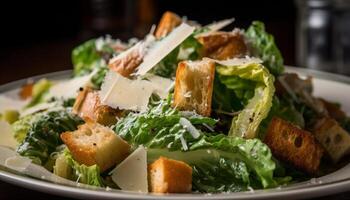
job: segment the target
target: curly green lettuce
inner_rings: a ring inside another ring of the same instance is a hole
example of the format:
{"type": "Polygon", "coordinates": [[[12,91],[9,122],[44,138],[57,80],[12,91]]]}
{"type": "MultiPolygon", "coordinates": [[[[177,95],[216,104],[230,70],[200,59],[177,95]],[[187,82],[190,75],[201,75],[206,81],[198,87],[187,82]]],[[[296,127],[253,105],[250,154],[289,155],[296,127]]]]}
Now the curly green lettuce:
{"type": "Polygon", "coordinates": [[[35,118],[39,115],[32,114],[34,115],[28,115],[24,117],[23,117],[12,124],[11,126],[14,133],[14,136],[17,141],[17,142],[22,143],[26,136],[29,131],[30,127],[31,129],[31,124],[37,119],[35,118]]]}
{"type": "Polygon", "coordinates": [[[261,58],[263,61],[264,66],[268,68],[273,75],[277,76],[283,73],[284,69],[283,58],[276,44],[272,35],[266,32],[264,23],[259,21],[253,21],[252,23],[245,33],[245,37],[247,38],[249,43],[252,48],[252,52],[253,56],[261,58]]]}
{"type": "Polygon", "coordinates": [[[79,117],[71,113],[71,108],[54,108],[56,109],[49,110],[26,117],[19,120],[24,122],[17,122],[13,125],[14,127],[18,126],[18,138],[23,142],[18,146],[17,151],[20,155],[28,157],[32,159],[36,163],[44,166],[49,159],[51,153],[55,152],[57,147],[63,143],[60,138],[60,134],[67,131],[72,131],[77,129],[77,126],[83,123],[83,120],[79,117]],[[25,134],[25,139],[20,139],[24,136],[25,134]]]}
{"type": "MultiPolygon", "coordinates": [[[[202,192],[225,192],[244,191],[250,188],[267,188],[277,186],[279,183],[274,175],[275,165],[270,151],[268,147],[258,139],[251,139],[247,140],[239,137],[230,137],[223,134],[208,131],[205,127],[208,126],[215,127],[216,120],[198,115],[187,113],[185,114],[171,107],[170,99],[161,102],[153,107],[149,111],[142,113],[130,113],[116,124],[114,128],[115,132],[130,144],[137,146],[141,144],[147,147],[148,157],[148,162],[152,162],[162,156],[183,161],[189,164],[193,169],[193,189],[202,192]],[[188,120],[197,131],[191,131],[187,126],[180,122],[188,120]]],[[[287,177],[284,181],[290,181],[287,177]]]]}
{"type": "Polygon", "coordinates": [[[234,109],[232,103],[234,102],[241,103],[235,107],[238,108],[242,108],[238,110],[224,110],[228,112],[239,111],[239,113],[233,117],[229,133],[230,136],[237,136],[247,138],[253,138],[257,136],[257,131],[260,124],[263,119],[266,118],[272,105],[272,100],[275,89],[274,86],[274,76],[262,65],[258,63],[247,63],[239,66],[226,66],[218,65],[216,69],[218,80],[215,82],[220,84],[218,85],[214,85],[214,96],[213,100],[216,107],[234,109]],[[230,102],[224,101],[222,106],[219,97],[224,98],[229,98],[230,102]],[[220,85],[224,85],[225,89],[218,89],[220,85]]]}
{"type": "Polygon", "coordinates": [[[71,57],[72,57],[72,61],[74,69],[74,75],[76,76],[80,76],[88,74],[93,71],[93,69],[101,66],[101,63],[105,63],[104,57],[110,57],[113,55],[114,51],[107,43],[102,45],[102,50],[97,50],[96,45],[96,39],[92,39],[87,41],[73,49],[71,57]]]}
{"type": "MultiPolygon", "coordinates": [[[[67,149],[63,151],[64,158],[67,165],[66,167],[70,167],[68,177],[70,179],[81,183],[90,185],[95,186],[102,187],[104,186],[102,177],[100,175],[100,170],[98,166],[96,164],[91,166],[87,166],[83,164],[81,164],[76,161],[75,161],[70,152],[67,149]]],[[[56,169],[56,171],[60,170],[61,169],[56,169]]]]}

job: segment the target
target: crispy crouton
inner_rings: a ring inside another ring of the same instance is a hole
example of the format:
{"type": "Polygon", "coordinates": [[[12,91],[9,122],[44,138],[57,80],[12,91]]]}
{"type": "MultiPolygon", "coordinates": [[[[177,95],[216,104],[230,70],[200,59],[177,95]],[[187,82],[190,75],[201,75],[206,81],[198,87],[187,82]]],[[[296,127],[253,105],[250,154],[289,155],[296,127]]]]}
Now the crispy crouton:
{"type": "Polygon", "coordinates": [[[180,62],[177,69],[176,74],[175,88],[174,95],[174,101],[173,106],[181,110],[195,111],[199,114],[205,116],[209,116],[211,112],[212,93],[213,89],[213,85],[215,70],[215,64],[212,60],[204,59],[203,61],[187,62],[180,62]]]}
{"type": "Polygon", "coordinates": [[[340,121],[347,117],[344,111],[342,111],[340,105],[333,103],[321,98],[318,99],[324,104],[324,105],[326,109],[329,116],[334,119],[338,121],[340,121]]]}
{"type": "Polygon", "coordinates": [[[342,157],[350,153],[350,137],[349,133],[340,126],[337,121],[328,117],[325,117],[317,121],[312,131],[314,134],[316,138],[323,146],[326,150],[327,153],[330,157],[335,163],[339,161],[342,157]]]}
{"type": "Polygon", "coordinates": [[[108,65],[110,69],[120,74],[125,77],[129,77],[141,63],[143,61],[144,51],[144,47],[143,43],[138,43],[129,49],[123,52],[117,56],[111,59],[110,60],[108,65]]]}
{"type": "Polygon", "coordinates": [[[166,11],[163,15],[157,27],[157,29],[155,33],[155,37],[158,39],[163,37],[167,35],[176,27],[181,24],[182,20],[179,16],[172,12],[168,11],[166,11]]]}
{"type": "Polygon", "coordinates": [[[102,105],[99,98],[98,92],[93,90],[90,88],[86,87],[81,91],[79,93],[74,104],[73,108],[73,112],[85,120],[88,119],[107,126],[115,124],[117,122],[117,118],[118,116],[119,118],[122,113],[120,110],[114,109],[106,105],[102,105]]]}
{"type": "Polygon", "coordinates": [[[203,46],[203,52],[204,56],[220,60],[225,60],[231,58],[247,55],[248,52],[247,47],[245,43],[244,38],[239,32],[215,32],[213,33],[207,34],[203,34],[197,37],[197,39],[203,46]]]}
{"type": "Polygon", "coordinates": [[[319,144],[312,134],[297,127],[288,122],[283,120],[279,118],[273,118],[269,125],[267,133],[265,137],[265,142],[270,148],[274,156],[293,165],[298,168],[311,174],[315,174],[318,170],[321,158],[323,154],[323,148],[319,144]]]}
{"type": "Polygon", "coordinates": [[[27,99],[31,97],[32,97],[33,88],[34,84],[33,82],[29,82],[31,83],[27,83],[21,87],[21,89],[19,93],[20,98],[23,100],[27,99]]]}
{"type": "Polygon", "coordinates": [[[118,136],[110,129],[96,123],[88,122],[78,127],[78,130],[71,132],[66,132],[61,134],[62,141],[66,144],[72,155],[75,160],[81,164],[89,166],[96,164],[100,167],[101,171],[104,171],[115,165],[119,163],[126,158],[129,153],[130,149],[130,145],[118,136]]]}
{"type": "Polygon", "coordinates": [[[149,165],[148,169],[149,179],[149,191],[156,193],[186,193],[191,191],[192,185],[192,168],[187,164],[181,161],[174,160],[165,158],[166,157],[161,157],[157,160],[149,165]]]}

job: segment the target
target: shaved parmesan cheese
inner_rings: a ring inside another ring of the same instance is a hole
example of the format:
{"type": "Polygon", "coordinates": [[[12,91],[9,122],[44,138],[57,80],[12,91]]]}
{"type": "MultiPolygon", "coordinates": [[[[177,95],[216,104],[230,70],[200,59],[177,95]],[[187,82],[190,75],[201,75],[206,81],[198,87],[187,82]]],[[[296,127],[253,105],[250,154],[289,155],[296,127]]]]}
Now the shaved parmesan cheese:
{"type": "Polygon", "coordinates": [[[6,159],[5,164],[5,166],[9,168],[20,172],[24,172],[27,167],[31,164],[31,160],[28,158],[16,155],[11,157],[10,157],[6,159]]]}
{"type": "Polygon", "coordinates": [[[65,179],[55,175],[43,167],[32,163],[30,159],[19,155],[13,150],[10,149],[6,147],[0,146],[0,165],[7,168],[11,169],[17,172],[22,173],[31,177],[34,177],[40,179],[44,179],[53,182],[67,185],[76,186],[76,183],[72,181],[65,179]]]}
{"type": "Polygon", "coordinates": [[[190,98],[192,95],[192,91],[189,91],[184,94],[182,95],[186,98],[190,98]]]}
{"type": "Polygon", "coordinates": [[[56,105],[58,104],[55,102],[48,103],[44,102],[46,103],[41,103],[34,106],[26,109],[21,112],[20,113],[20,117],[21,117],[35,113],[43,110],[48,110],[46,109],[52,108],[56,105]]]}
{"type": "Polygon", "coordinates": [[[147,151],[143,146],[139,146],[136,150],[116,167],[112,172],[112,179],[122,190],[142,192],[148,193],[147,165],[147,151]]]}
{"type": "Polygon", "coordinates": [[[205,28],[209,29],[208,31],[195,35],[196,38],[211,34],[212,33],[220,30],[230,24],[236,19],[232,18],[231,19],[227,19],[216,22],[211,23],[211,24],[205,26],[205,28]]]}
{"type": "Polygon", "coordinates": [[[181,134],[180,138],[181,144],[183,148],[183,150],[187,151],[188,149],[187,143],[186,142],[183,136],[181,134]]]}
{"type": "Polygon", "coordinates": [[[260,64],[261,62],[262,64],[262,60],[258,58],[250,57],[247,56],[246,58],[236,58],[225,60],[212,60],[215,62],[221,65],[228,66],[237,66],[249,64],[256,63],[260,64]]]}
{"type": "Polygon", "coordinates": [[[146,74],[146,78],[150,81],[153,87],[154,92],[160,96],[161,98],[165,98],[168,96],[169,92],[173,87],[174,85],[174,81],[170,79],[158,76],[151,74],[146,74]]]}
{"type": "Polygon", "coordinates": [[[82,184],[78,184],[74,182],[64,178],[58,177],[60,176],[55,175],[43,167],[32,163],[30,159],[26,157],[23,157],[19,155],[13,150],[10,149],[6,147],[0,146],[0,166],[8,168],[28,176],[49,181],[60,184],[68,185],[73,186],[81,186],[87,188],[96,188],[96,187],[88,185],[82,184]]]}
{"type": "Polygon", "coordinates": [[[158,63],[167,55],[174,49],[178,46],[188,37],[192,34],[195,29],[194,27],[190,26],[185,23],[182,23],[181,25],[177,27],[167,36],[153,45],[146,54],[136,73],[136,75],[144,75],[153,67],[158,63]]]}
{"type": "Polygon", "coordinates": [[[16,148],[18,144],[16,140],[14,138],[14,134],[10,124],[8,122],[0,120],[0,145],[1,145],[13,148],[14,149],[16,148]]]}
{"type": "Polygon", "coordinates": [[[6,110],[19,110],[23,108],[28,102],[29,101],[22,101],[12,98],[8,97],[4,95],[1,95],[0,98],[0,113],[4,112],[6,110]]]}
{"type": "Polygon", "coordinates": [[[196,138],[200,137],[200,132],[194,127],[190,121],[185,118],[183,118],[181,117],[179,121],[180,124],[191,134],[194,139],[198,139],[196,138]]]}
{"type": "Polygon", "coordinates": [[[213,23],[206,26],[210,31],[208,32],[214,32],[220,30],[230,24],[236,19],[232,18],[230,19],[226,19],[216,22],[213,23]]]}
{"type": "Polygon", "coordinates": [[[216,131],[212,128],[212,127],[205,123],[203,123],[203,127],[204,126],[209,130],[212,132],[216,131]]]}
{"type": "Polygon", "coordinates": [[[92,76],[94,76],[97,71],[98,70],[94,70],[93,72],[87,75],[60,82],[54,85],[50,88],[47,96],[45,97],[48,99],[53,97],[66,99],[71,98],[75,98],[77,95],[80,88],[85,86],[91,84],[91,80],[92,76]]]}
{"type": "Polygon", "coordinates": [[[187,60],[192,53],[196,51],[196,49],[192,47],[190,48],[181,48],[179,49],[178,58],[180,60],[187,60]]]}
{"type": "Polygon", "coordinates": [[[116,108],[131,110],[141,111],[145,111],[147,108],[148,102],[151,95],[154,90],[152,83],[146,80],[132,80],[124,77],[119,74],[112,71],[109,71],[106,76],[101,88],[99,95],[102,103],[103,104],[116,108]]]}
{"type": "Polygon", "coordinates": [[[111,44],[113,41],[111,36],[109,35],[104,36],[106,37],[100,37],[95,40],[95,47],[97,51],[102,51],[104,45],[107,44],[111,44]]]}
{"type": "Polygon", "coordinates": [[[13,150],[7,147],[1,146],[0,147],[0,165],[5,166],[6,160],[11,157],[15,156],[17,153],[13,150]]]}

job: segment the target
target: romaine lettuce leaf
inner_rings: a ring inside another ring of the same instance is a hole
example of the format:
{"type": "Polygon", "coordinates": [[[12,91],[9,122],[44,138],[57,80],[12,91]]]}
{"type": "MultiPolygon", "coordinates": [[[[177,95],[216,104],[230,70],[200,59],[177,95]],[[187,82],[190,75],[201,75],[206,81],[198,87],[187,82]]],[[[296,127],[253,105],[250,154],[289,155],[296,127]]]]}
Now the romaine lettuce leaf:
{"type": "Polygon", "coordinates": [[[268,68],[271,73],[276,76],[280,75],[284,70],[283,59],[281,54],[276,44],[275,45],[274,37],[266,32],[264,23],[257,21],[253,21],[251,25],[245,33],[245,35],[252,48],[252,55],[261,58],[263,61],[264,66],[268,68]]]}
{"type": "Polygon", "coordinates": [[[170,106],[170,99],[161,101],[147,112],[138,114],[134,113],[130,113],[124,118],[118,121],[114,129],[116,133],[131,144],[135,146],[142,144],[147,147],[148,155],[148,161],[151,162],[162,156],[184,161],[192,166],[193,170],[193,188],[201,192],[245,191],[249,187],[258,188],[266,188],[278,185],[273,176],[275,165],[268,147],[258,139],[251,139],[247,140],[239,137],[230,137],[223,134],[212,132],[206,132],[205,129],[200,129],[198,125],[210,122],[215,126],[215,120],[197,115],[189,116],[187,112],[186,116],[170,106]],[[200,135],[195,137],[189,130],[180,123],[180,118],[186,118],[196,128],[200,135]]]}
{"type": "Polygon", "coordinates": [[[31,124],[36,120],[37,114],[32,114],[34,115],[28,115],[21,118],[12,124],[11,126],[14,133],[14,136],[17,141],[17,142],[22,143],[26,136],[29,131],[30,127],[31,129],[31,124]]]}
{"type": "MultiPolygon", "coordinates": [[[[268,114],[272,104],[272,98],[275,90],[274,85],[274,78],[263,65],[256,63],[249,63],[237,66],[225,66],[219,65],[216,69],[218,76],[219,82],[226,87],[225,93],[230,93],[230,91],[235,94],[230,101],[234,102],[238,100],[242,102],[241,106],[245,107],[239,111],[239,114],[233,117],[229,133],[230,136],[236,136],[248,138],[252,138],[256,137],[257,130],[261,122],[268,114]]],[[[217,91],[218,86],[214,86],[214,100],[216,106],[222,104],[215,97],[221,95],[220,90],[217,91]],[[219,92],[219,94],[215,93],[219,92]]],[[[225,110],[231,112],[233,110],[225,110]]],[[[227,98],[227,95],[223,97],[227,98]]],[[[227,107],[225,104],[223,107],[227,107]]]]}
{"type": "Polygon", "coordinates": [[[71,167],[71,174],[69,177],[74,181],[76,181],[81,183],[100,187],[104,186],[103,181],[100,175],[100,170],[98,166],[96,164],[91,166],[87,166],[83,164],[79,164],[78,162],[74,160],[70,152],[67,149],[63,152],[66,159],[67,164],[71,167]]]}
{"type": "Polygon", "coordinates": [[[72,61],[74,68],[74,75],[77,76],[84,75],[90,73],[93,69],[96,64],[102,59],[102,57],[98,52],[96,49],[96,39],[92,39],[87,41],[73,49],[72,54],[72,61]]]}
{"type": "Polygon", "coordinates": [[[92,72],[96,68],[105,68],[108,61],[116,52],[111,46],[115,41],[110,38],[111,37],[106,36],[106,38],[91,39],[87,41],[73,49],[71,57],[74,68],[74,76],[80,76],[88,74],[92,72]],[[97,47],[97,42],[98,44],[99,47],[97,47]]]}
{"type": "MultiPolygon", "coordinates": [[[[32,115],[19,120],[23,120],[23,129],[20,128],[19,136],[23,137],[25,131],[25,137],[21,144],[18,146],[17,151],[20,155],[28,157],[32,159],[36,163],[41,165],[45,165],[49,158],[50,154],[56,150],[56,147],[62,144],[60,137],[60,133],[67,131],[72,131],[76,129],[78,125],[82,124],[83,121],[77,116],[71,113],[71,109],[61,107],[32,115]],[[30,126],[28,129],[28,125],[30,126]]],[[[21,121],[17,123],[20,125],[21,121]]],[[[13,125],[16,126],[16,123],[13,125]]]]}
{"type": "Polygon", "coordinates": [[[130,143],[134,145],[143,145],[152,148],[154,147],[159,148],[169,148],[173,150],[186,149],[186,146],[182,145],[181,139],[189,142],[195,139],[191,135],[179,122],[181,118],[186,118],[195,126],[199,129],[200,128],[206,129],[206,126],[215,126],[216,120],[214,119],[194,114],[190,116],[183,114],[175,109],[171,108],[170,95],[167,100],[161,100],[152,108],[146,112],[142,113],[129,113],[126,117],[119,120],[114,129],[117,134],[130,143]],[[202,128],[202,124],[206,124],[202,128]]]}

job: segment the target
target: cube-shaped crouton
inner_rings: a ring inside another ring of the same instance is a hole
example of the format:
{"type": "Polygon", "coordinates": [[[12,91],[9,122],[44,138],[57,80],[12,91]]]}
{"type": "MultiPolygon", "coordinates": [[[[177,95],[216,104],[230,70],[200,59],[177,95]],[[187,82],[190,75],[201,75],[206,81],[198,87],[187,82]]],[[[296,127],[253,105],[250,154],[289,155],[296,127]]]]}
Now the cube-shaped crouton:
{"type": "Polygon", "coordinates": [[[157,160],[149,165],[148,173],[149,179],[149,191],[156,193],[184,193],[191,192],[192,184],[192,168],[187,164],[181,161],[174,160],[165,158],[166,157],[161,157],[157,160]]]}
{"type": "Polygon", "coordinates": [[[111,59],[110,60],[108,65],[110,69],[116,72],[125,77],[129,77],[133,73],[134,73],[136,68],[140,65],[143,60],[145,49],[145,47],[143,43],[139,42],[132,47],[125,51],[121,53],[115,57],[111,59]]]}
{"type": "Polygon", "coordinates": [[[346,118],[346,113],[342,110],[340,105],[336,103],[331,102],[321,98],[318,99],[324,104],[324,105],[326,109],[329,116],[337,121],[340,121],[346,118]]]}
{"type": "Polygon", "coordinates": [[[350,153],[350,136],[348,132],[341,127],[337,121],[333,119],[328,117],[325,117],[317,121],[312,132],[313,132],[316,138],[323,146],[326,150],[327,153],[333,161],[334,162],[338,162],[341,158],[350,153]]]}
{"type": "Polygon", "coordinates": [[[311,174],[315,174],[318,170],[321,158],[323,154],[323,149],[317,141],[312,134],[297,127],[290,123],[279,118],[273,118],[269,125],[264,141],[270,148],[274,156],[281,160],[291,164],[297,168],[301,170],[305,171],[311,174]]]}
{"type": "Polygon", "coordinates": [[[21,88],[21,89],[19,93],[19,97],[24,100],[29,98],[32,97],[34,83],[32,82],[31,82],[24,84],[21,88]]]}
{"type": "Polygon", "coordinates": [[[157,27],[157,29],[155,33],[155,37],[159,39],[160,38],[164,37],[170,33],[173,29],[182,23],[182,19],[179,16],[172,12],[168,11],[166,11],[163,15],[157,27]]]}
{"type": "Polygon", "coordinates": [[[197,39],[203,46],[203,56],[204,56],[219,60],[224,60],[236,57],[244,56],[248,54],[248,49],[245,42],[242,34],[238,30],[233,32],[217,32],[206,34],[202,34],[197,37],[197,39]]]}
{"type": "Polygon", "coordinates": [[[81,164],[89,166],[96,164],[100,167],[101,171],[104,171],[115,165],[119,163],[127,157],[129,153],[130,149],[130,145],[117,135],[109,128],[108,128],[96,123],[89,122],[78,127],[78,130],[75,131],[62,133],[60,137],[70,151],[74,159],[81,164]]]}
{"type": "Polygon", "coordinates": [[[195,111],[199,114],[205,116],[209,116],[211,112],[212,94],[213,90],[213,86],[215,71],[215,63],[209,59],[205,59],[201,61],[188,61],[180,62],[176,72],[176,76],[173,106],[181,110],[195,111]]]}
{"type": "Polygon", "coordinates": [[[98,92],[87,87],[81,90],[77,97],[73,107],[73,113],[77,114],[77,115],[86,120],[88,120],[96,122],[107,126],[115,124],[117,121],[117,117],[121,117],[120,116],[123,112],[117,109],[114,109],[106,105],[102,105],[99,98],[98,92]]]}

